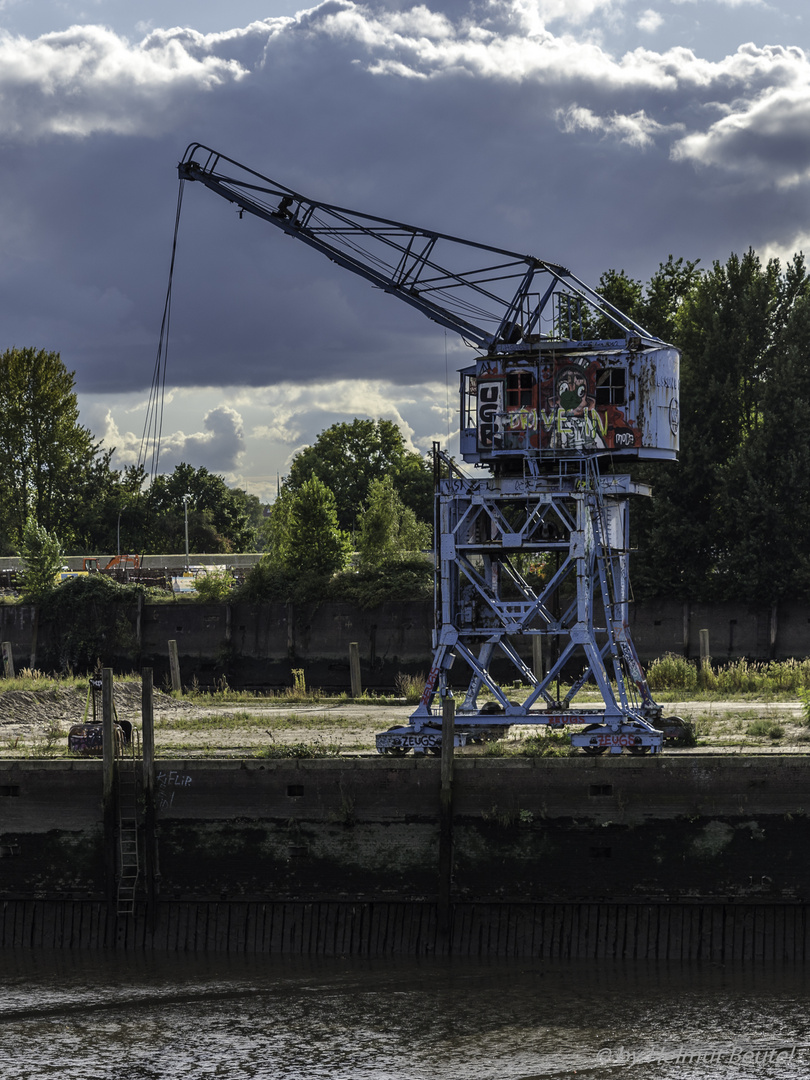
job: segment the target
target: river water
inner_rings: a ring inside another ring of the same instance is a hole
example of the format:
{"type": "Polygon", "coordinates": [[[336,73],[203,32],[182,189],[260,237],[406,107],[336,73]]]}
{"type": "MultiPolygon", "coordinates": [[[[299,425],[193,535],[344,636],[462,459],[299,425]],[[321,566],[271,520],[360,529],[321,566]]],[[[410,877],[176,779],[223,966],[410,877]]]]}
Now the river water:
{"type": "Polygon", "coordinates": [[[203,1080],[207,1078],[287,1080],[523,1080],[576,1076],[578,1080],[688,1080],[808,1077],[810,1073],[810,1019],[808,978],[800,967],[764,967],[702,964],[386,959],[339,959],[168,954],[154,955],[0,951],[0,1079],[5,1080],[203,1080]]]}

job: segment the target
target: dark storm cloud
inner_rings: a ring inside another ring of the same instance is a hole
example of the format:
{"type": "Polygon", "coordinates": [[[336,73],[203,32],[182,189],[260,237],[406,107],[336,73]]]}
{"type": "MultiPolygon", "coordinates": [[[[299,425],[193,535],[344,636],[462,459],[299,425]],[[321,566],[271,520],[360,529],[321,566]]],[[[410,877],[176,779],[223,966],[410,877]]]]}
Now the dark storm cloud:
{"type": "MultiPolygon", "coordinates": [[[[791,245],[801,231],[810,138],[803,120],[810,102],[810,65],[800,49],[745,47],[714,63],[683,49],[612,56],[583,35],[551,33],[532,4],[516,2],[444,13],[397,3],[372,7],[331,0],[293,19],[272,19],[220,34],[160,29],[134,44],[98,27],[79,27],[33,40],[0,36],[0,226],[0,314],[8,343],[61,350],[82,391],[142,389],[152,377],[173,229],[177,161],[189,141],[199,140],[311,196],[563,262],[593,281],[608,266],[646,278],[669,253],[707,261],[750,246],[791,245]]],[[[443,364],[443,331],[260,221],[239,220],[232,207],[195,183],[184,192],[172,312],[168,382],[179,386],[228,386],[378,377],[405,384],[432,379],[443,364]]],[[[568,6],[547,0],[546,16],[587,18],[599,5],[591,0],[568,6]]]]}

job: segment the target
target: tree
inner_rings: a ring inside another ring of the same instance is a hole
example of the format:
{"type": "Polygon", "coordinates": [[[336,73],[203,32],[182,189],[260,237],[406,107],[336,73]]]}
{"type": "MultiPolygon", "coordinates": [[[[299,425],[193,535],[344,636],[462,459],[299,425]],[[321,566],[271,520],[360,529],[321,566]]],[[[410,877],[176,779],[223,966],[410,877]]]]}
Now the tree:
{"type": "Polygon", "coordinates": [[[22,594],[24,600],[28,602],[39,602],[51,593],[58,583],[58,576],[62,566],[62,557],[61,546],[56,535],[37,523],[32,517],[25,523],[20,551],[24,574],[22,594]]]}
{"type": "Polygon", "coordinates": [[[686,261],[682,258],[675,259],[670,253],[666,263],[661,263],[645,288],[643,301],[637,309],[635,317],[649,332],[670,343],[679,335],[679,314],[683,305],[698,283],[701,273],[698,267],[700,260],[686,261]]]}
{"type": "MultiPolygon", "coordinates": [[[[628,277],[624,271],[608,270],[601,275],[596,291],[614,307],[627,316],[638,321],[642,299],[642,286],[640,282],[628,277]]],[[[597,319],[588,320],[586,337],[596,339],[613,339],[623,336],[616,324],[610,318],[600,315],[597,319]]]]}
{"type": "Polygon", "coordinates": [[[743,257],[732,254],[724,265],[716,261],[711,270],[698,276],[694,264],[662,266],[655,295],[660,300],[670,285],[669,302],[658,305],[659,312],[670,310],[663,332],[682,350],[680,392],[680,451],[678,464],[661,466],[645,474],[654,484],[653,504],[635,516],[639,553],[633,577],[638,595],[675,595],[694,600],[754,599],[770,592],[754,584],[759,571],[751,563],[750,553],[757,551],[765,569],[769,545],[790,549],[790,520],[767,511],[769,485],[778,488],[782,476],[796,476],[796,423],[807,400],[806,386],[793,374],[802,367],[792,345],[806,352],[810,347],[802,323],[790,324],[810,288],[802,258],[797,256],[783,271],[776,259],[764,265],[750,249],[743,257]],[[789,408],[778,409],[781,383],[791,386],[789,408]],[[793,434],[792,451],[778,435],[778,426],[793,434]],[[742,558],[741,538],[750,557],[742,558]],[[685,295],[676,300],[680,288],[689,288],[685,295]]]}
{"type": "Polygon", "coordinates": [[[289,475],[285,480],[285,487],[297,492],[314,475],[334,493],[339,528],[352,531],[356,526],[360,512],[367,499],[371,482],[390,475],[402,500],[416,515],[419,520],[432,521],[432,471],[421,456],[405,448],[404,439],[397,425],[390,420],[355,419],[350,423],[337,423],[320,433],[313,445],[298,452],[292,461],[289,475]]]}
{"type": "Polygon", "coordinates": [[[768,604],[799,596],[806,597],[810,591],[810,444],[807,438],[810,422],[810,295],[805,295],[793,310],[774,353],[773,365],[762,394],[760,423],[725,471],[725,517],[728,555],[723,571],[731,592],[750,601],[768,604]]]}
{"type": "Polygon", "coordinates": [[[99,448],[88,429],[80,425],[77,399],[74,389],[74,373],[67,371],[58,353],[28,348],[11,348],[0,356],[0,473],[3,477],[0,505],[6,548],[20,546],[27,520],[32,517],[47,531],[57,531],[68,546],[74,540],[73,523],[80,492],[99,455],[99,448]]]}
{"type": "Polygon", "coordinates": [[[274,554],[289,575],[296,579],[325,580],[345,567],[351,554],[351,542],[347,533],[339,528],[334,494],[316,477],[311,477],[298,491],[290,492],[284,499],[280,507],[276,529],[273,535],[274,554]]]}
{"type": "Polygon", "coordinates": [[[247,493],[229,488],[222,477],[211,473],[203,467],[197,468],[181,462],[169,476],[156,476],[144,498],[144,517],[141,550],[155,552],[177,552],[185,550],[185,518],[184,495],[189,494],[188,513],[189,550],[194,552],[225,553],[255,550],[256,535],[250,519],[254,509],[247,493]]]}
{"type": "Polygon", "coordinates": [[[430,544],[430,527],[417,521],[414,511],[404,505],[395,488],[393,479],[390,475],[378,480],[373,480],[370,485],[367,503],[361,515],[357,542],[361,566],[378,567],[387,563],[399,561],[409,554],[421,550],[430,544]]]}
{"type": "Polygon", "coordinates": [[[145,519],[145,503],[141,495],[145,476],[143,466],[129,466],[122,470],[111,469],[110,461],[114,448],[100,453],[82,480],[75,507],[72,525],[73,540],[69,554],[93,554],[118,552],[119,541],[123,553],[137,551],[142,533],[142,524],[145,519]]]}

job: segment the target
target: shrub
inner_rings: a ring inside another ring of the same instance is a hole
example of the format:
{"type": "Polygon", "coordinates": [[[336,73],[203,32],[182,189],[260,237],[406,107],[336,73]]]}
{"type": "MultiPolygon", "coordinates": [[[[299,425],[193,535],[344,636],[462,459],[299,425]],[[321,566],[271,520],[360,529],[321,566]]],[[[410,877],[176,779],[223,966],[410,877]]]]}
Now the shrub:
{"type": "Polygon", "coordinates": [[[211,569],[198,575],[195,580],[195,586],[199,601],[208,603],[223,602],[230,598],[234,587],[234,576],[228,569],[211,569]]]}
{"type": "Polygon", "coordinates": [[[336,576],[329,585],[328,598],[332,600],[355,603],[364,608],[370,608],[391,600],[423,600],[432,598],[433,580],[433,563],[431,557],[419,555],[410,558],[393,561],[355,571],[346,571],[336,576]]]}
{"type": "Polygon", "coordinates": [[[695,665],[685,658],[672,653],[668,653],[651,663],[647,672],[647,680],[651,690],[675,690],[694,691],[698,684],[698,674],[695,665]]]}
{"type": "Polygon", "coordinates": [[[61,546],[57,537],[36,522],[33,518],[29,518],[25,524],[20,554],[23,566],[22,598],[27,602],[40,602],[58,586],[62,560],[61,546]]]}
{"type": "Polygon", "coordinates": [[[422,674],[413,675],[401,672],[397,674],[395,681],[395,687],[399,696],[404,697],[407,704],[418,704],[424,692],[426,683],[426,676],[422,674]]]}

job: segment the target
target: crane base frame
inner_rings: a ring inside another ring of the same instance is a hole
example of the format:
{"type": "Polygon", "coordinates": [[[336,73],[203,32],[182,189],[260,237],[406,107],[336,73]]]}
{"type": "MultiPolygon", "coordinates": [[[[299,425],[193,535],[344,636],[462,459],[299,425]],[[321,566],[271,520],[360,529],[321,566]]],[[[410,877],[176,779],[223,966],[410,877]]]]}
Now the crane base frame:
{"type": "Polygon", "coordinates": [[[664,721],[662,707],[653,699],[631,638],[628,622],[629,590],[629,498],[650,491],[627,476],[600,476],[597,458],[580,455],[558,462],[555,470],[542,475],[467,477],[437,448],[436,598],[433,664],[422,697],[407,726],[377,736],[378,752],[431,752],[442,743],[434,700],[448,693],[451,668],[460,661],[467,667],[469,680],[456,712],[457,745],[506,733],[511,726],[583,727],[571,734],[571,744],[587,753],[657,753],[682,732],[682,720],[664,721]],[[574,700],[587,685],[595,684],[603,704],[578,707],[574,700]],[[499,682],[491,668],[496,658],[509,663],[517,679],[511,684],[499,682]],[[552,652],[548,671],[536,671],[523,657],[531,646],[532,654],[552,652]],[[570,688],[561,696],[562,672],[581,664],[570,688]],[[544,568],[540,586],[526,579],[532,561],[544,568]]]}

